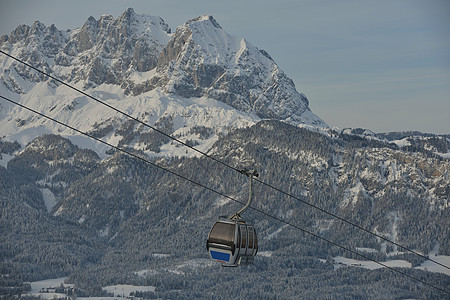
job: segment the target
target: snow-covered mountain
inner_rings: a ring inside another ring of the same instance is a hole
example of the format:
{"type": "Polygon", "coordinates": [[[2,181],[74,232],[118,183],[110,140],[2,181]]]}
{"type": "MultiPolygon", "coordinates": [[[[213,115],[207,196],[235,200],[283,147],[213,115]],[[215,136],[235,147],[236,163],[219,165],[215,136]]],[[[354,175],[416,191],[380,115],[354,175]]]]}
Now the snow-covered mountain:
{"type": "MultiPolygon", "coordinates": [[[[361,231],[301,202],[299,198],[398,243],[447,263],[450,258],[449,159],[450,137],[408,132],[379,134],[363,129],[332,129],[310,111],[306,97],[300,93],[267,53],[238,38],[228,35],[210,15],[188,21],[173,33],[161,18],[139,15],[129,8],[119,18],[104,15],[98,20],[91,17],[81,28],[65,31],[36,22],[31,26],[22,25],[9,35],[0,36],[0,49],[68,82],[90,95],[237,168],[252,166],[259,170],[261,180],[296,197],[288,197],[260,183],[255,183],[253,206],[267,214],[246,209],[245,218],[253,221],[258,231],[259,251],[254,265],[231,270],[210,262],[204,247],[206,236],[218,216],[234,212],[240,206],[228,199],[118,151],[109,151],[108,147],[0,99],[0,263],[0,294],[21,295],[27,290],[25,282],[65,276],[76,289],[66,296],[108,296],[102,288],[115,284],[151,285],[150,292],[133,295],[141,298],[182,299],[207,298],[282,299],[387,298],[442,298],[439,292],[387,270],[365,270],[368,261],[333,246],[321,237],[393,266],[403,266],[407,273],[442,287],[448,287],[449,273],[426,259],[406,252],[379,238],[361,231]],[[302,232],[267,216],[274,216],[306,230],[302,232]]],[[[248,178],[207,158],[63,85],[59,84],[0,53],[0,95],[10,98],[119,147],[148,155],[147,159],[175,173],[237,199],[248,199],[248,178]]]]}
{"type": "MultiPolygon", "coordinates": [[[[108,15],[101,16],[98,21],[91,16],[81,28],[61,32],[53,25],[48,27],[37,21],[31,26],[21,25],[8,36],[3,34],[0,39],[0,49],[28,63],[149,124],[192,143],[206,151],[217,138],[218,133],[251,125],[264,118],[281,120],[296,124],[325,127],[326,123],[310,111],[307,98],[297,91],[292,80],[287,77],[266,52],[255,47],[243,39],[234,37],[226,33],[212,16],[202,16],[186,22],[173,33],[162,18],[136,14],[132,9],[127,9],[118,19],[108,15]]],[[[56,83],[45,76],[2,54],[0,58],[0,90],[2,94],[70,125],[91,133],[115,145],[125,145],[146,151],[150,154],[161,153],[184,154],[161,140],[158,145],[150,144],[148,136],[154,133],[144,126],[131,123],[123,116],[65,86],[56,83]]],[[[40,134],[51,133],[73,136],[72,132],[5,102],[0,102],[0,136],[26,143],[40,134]]]]}
{"type": "MultiPolygon", "coordinates": [[[[47,27],[37,20],[32,26],[22,25],[18,27],[9,36],[3,35],[1,39],[1,49],[69,83],[75,83],[82,82],[84,88],[106,84],[122,85],[135,72],[145,72],[155,68],[158,61],[158,56],[170,39],[170,29],[161,18],[135,14],[133,9],[129,9],[116,19],[109,15],[104,15],[97,22],[93,17],[89,18],[83,26],[74,30],[60,31],[53,25],[47,27]]],[[[47,78],[41,75],[17,62],[2,57],[3,65],[2,80],[8,89],[23,94],[29,92],[30,85],[25,85],[20,80],[35,82],[46,82],[47,78]]]]}

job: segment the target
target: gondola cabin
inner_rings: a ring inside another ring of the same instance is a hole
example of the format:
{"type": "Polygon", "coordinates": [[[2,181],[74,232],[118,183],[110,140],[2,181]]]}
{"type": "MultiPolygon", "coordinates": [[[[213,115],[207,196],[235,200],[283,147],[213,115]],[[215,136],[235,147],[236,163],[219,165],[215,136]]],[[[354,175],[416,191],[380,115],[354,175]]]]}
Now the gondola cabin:
{"type": "Polygon", "coordinates": [[[258,250],[258,246],[256,232],[254,227],[243,220],[220,219],[213,226],[209,234],[206,247],[210,255],[211,259],[221,262],[224,266],[234,266],[252,264],[255,256],[258,250]]]}

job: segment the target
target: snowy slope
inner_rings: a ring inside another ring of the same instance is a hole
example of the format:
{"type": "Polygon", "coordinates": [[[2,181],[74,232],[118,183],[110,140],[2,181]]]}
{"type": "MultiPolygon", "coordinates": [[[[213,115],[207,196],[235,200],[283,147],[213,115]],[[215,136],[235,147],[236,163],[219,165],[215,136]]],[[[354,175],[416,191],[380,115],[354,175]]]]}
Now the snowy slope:
{"type": "MultiPolygon", "coordinates": [[[[114,85],[101,85],[103,86],[87,90],[89,94],[94,95],[106,103],[137,118],[142,121],[153,126],[162,118],[170,116],[173,123],[168,133],[177,136],[183,141],[190,140],[198,141],[200,149],[205,150],[216,140],[218,134],[228,129],[251,125],[258,121],[259,117],[246,114],[213,99],[203,98],[184,99],[178,96],[166,95],[159,90],[155,90],[138,96],[125,96],[120,88],[114,85]],[[190,132],[192,128],[202,126],[213,129],[214,134],[201,139],[198,135],[190,132]]],[[[102,138],[107,142],[117,146],[124,137],[116,132],[126,120],[124,116],[71,90],[66,87],[51,88],[45,83],[38,83],[29,93],[21,96],[20,102],[39,111],[45,112],[49,116],[85,132],[93,133],[94,128],[100,127],[105,128],[110,126],[110,130],[102,138]]],[[[27,143],[37,136],[51,132],[69,137],[75,135],[72,141],[81,146],[93,149],[103,155],[108,149],[102,145],[79,137],[79,135],[71,130],[18,107],[10,106],[5,118],[0,120],[1,134],[9,140],[16,140],[23,144],[27,143]]],[[[170,155],[182,155],[185,150],[167,145],[164,149],[163,153],[170,155]]],[[[145,150],[145,142],[140,142],[136,139],[127,144],[138,149],[145,150]]],[[[153,131],[135,123],[131,131],[141,133],[153,131]]]]}

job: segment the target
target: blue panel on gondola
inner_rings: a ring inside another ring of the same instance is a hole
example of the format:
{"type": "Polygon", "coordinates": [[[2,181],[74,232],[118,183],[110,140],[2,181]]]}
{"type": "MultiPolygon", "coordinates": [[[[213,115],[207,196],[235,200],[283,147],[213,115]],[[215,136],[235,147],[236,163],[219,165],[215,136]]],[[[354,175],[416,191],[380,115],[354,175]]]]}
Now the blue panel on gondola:
{"type": "Polygon", "coordinates": [[[211,250],[210,252],[213,259],[225,262],[229,262],[230,258],[230,254],[211,250]]]}

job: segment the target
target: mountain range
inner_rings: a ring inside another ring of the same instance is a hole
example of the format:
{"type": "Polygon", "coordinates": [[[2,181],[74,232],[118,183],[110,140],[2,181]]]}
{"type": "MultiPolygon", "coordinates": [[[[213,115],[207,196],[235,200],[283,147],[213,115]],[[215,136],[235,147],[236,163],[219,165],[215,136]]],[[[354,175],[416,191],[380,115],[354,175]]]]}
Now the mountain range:
{"type": "MultiPolygon", "coordinates": [[[[14,56],[74,86],[79,87],[95,97],[152,125],[159,125],[163,116],[169,128],[163,128],[169,134],[184,135],[186,140],[195,138],[189,131],[194,127],[202,126],[214,131],[223,131],[226,127],[237,128],[253,124],[262,119],[276,119],[298,124],[328,126],[309,110],[307,98],[296,90],[293,81],[286,76],[267,53],[253,46],[245,40],[228,35],[212,16],[204,16],[188,21],[173,33],[161,18],[135,14],[131,8],[118,17],[103,16],[97,21],[91,16],[81,28],[66,32],[57,30],[54,25],[48,27],[37,21],[32,26],[22,25],[9,35],[0,37],[0,48],[14,56]]],[[[2,90],[7,95],[20,96],[21,103],[32,106],[38,98],[46,100],[38,102],[38,108],[61,121],[103,137],[117,133],[118,128],[127,126],[127,118],[107,109],[99,103],[94,103],[78,93],[52,81],[47,77],[5,56],[0,56],[3,71],[1,76],[2,90]]],[[[19,133],[40,126],[44,133],[52,132],[67,135],[74,135],[64,129],[58,128],[51,122],[42,120],[10,105],[2,104],[1,121],[3,136],[13,135],[19,141],[19,133]]],[[[147,142],[148,128],[134,128],[134,141],[139,143],[131,145],[124,137],[121,144],[143,149],[152,147],[147,142]]],[[[116,145],[121,140],[107,136],[108,141],[116,145]]],[[[31,141],[23,138],[22,143],[31,141]]]]}
{"type": "Polygon", "coordinates": [[[266,51],[257,48],[244,39],[228,35],[211,15],[205,15],[188,21],[173,32],[162,18],[137,14],[128,8],[120,17],[104,15],[97,20],[91,17],[78,29],[63,31],[36,21],[32,26],[20,25],[9,35],[0,36],[0,49],[92,96],[96,101],[0,53],[0,94],[98,138],[117,148],[112,148],[5,101],[0,101],[0,143],[1,255],[0,290],[2,295],[24,295],[34,289],[26,282],[62,277],[75,286],[76,296],[107,296],[107,286],[122,284],[151,287],[150,291],[139,293],[144,298],[299,298],[312,299],[355,298],[443,298],[444,293],[383,268],[367,267],[367,260],[324,241],[330,240],[371,258],[398,267],[408,275],[436,285],[448,291],[450,275],[447,269],[336,219],[333,214],[406,247],[448,265],[450,253],[448,229],[450,225],[449,135],[424,134],[419,132],[375,133],[366,129],[332,129],[309,109],[309,102],[266,51]],[[209,261],[205,248],[206,234],[218,216],[235,212],[241,205],[117,150],[123,149],[163,168],[237,199],[247,199],[247,177],[171,139],[169,135],[235,168],[251,167],[258,170],[262,181],[287,193],[280,193],[264,184],[255,184],[254,207],[306,230],[301,231],[252,210],[246,211],[246,218],[253,220],[259,236],[260,249],[253,266],[228,269],[209,261]],[[139,122],[104,106],[101,102],[127,113],[139,122]],[[318,206],[331,214],[312,208],[318,206]]]}

